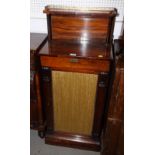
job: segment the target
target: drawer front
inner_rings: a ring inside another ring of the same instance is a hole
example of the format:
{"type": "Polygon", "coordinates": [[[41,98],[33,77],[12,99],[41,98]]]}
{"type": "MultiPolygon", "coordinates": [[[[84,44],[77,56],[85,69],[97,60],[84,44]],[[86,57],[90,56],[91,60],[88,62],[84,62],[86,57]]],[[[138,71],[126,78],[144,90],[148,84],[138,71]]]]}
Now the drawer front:
{"type": "Polygon", "coordinates": [[[82,72],[97,73],[102,72],[109,72],[110,68],[110,62],[107,60],[98,60],[75,58],[69,58],[55,57],[41,56],[41,65],[45,67],[51,67],[52,69],[61,70],[80,72],[82,72]]]}

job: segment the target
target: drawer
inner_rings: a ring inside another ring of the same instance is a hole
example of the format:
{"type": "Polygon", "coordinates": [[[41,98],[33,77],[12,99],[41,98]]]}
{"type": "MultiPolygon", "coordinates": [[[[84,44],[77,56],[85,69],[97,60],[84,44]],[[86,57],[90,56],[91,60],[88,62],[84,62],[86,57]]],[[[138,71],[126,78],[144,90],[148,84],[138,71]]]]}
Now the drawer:
{"type": "Polygon", "coordinates": [[[109,72],[110,68],[110,61],[106,60],[100,60],[102,59],[97,60],[91,59],[72,58],[57,57],[41,56],[41,63],[42,67],[50,67],[54,70],[62,70],[80,72],[87,72],[94,73],[105,72],[109,72]]]}

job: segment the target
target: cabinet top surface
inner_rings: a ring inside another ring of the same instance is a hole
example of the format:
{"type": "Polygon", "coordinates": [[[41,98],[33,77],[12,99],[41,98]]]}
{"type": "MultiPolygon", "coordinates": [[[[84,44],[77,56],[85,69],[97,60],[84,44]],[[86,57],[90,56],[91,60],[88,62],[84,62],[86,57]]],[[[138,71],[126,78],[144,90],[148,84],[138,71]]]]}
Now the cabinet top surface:
{"type": "Polygon", "coordinates": [[[30,50],[36,51],[37,49],[43,41],[47,36],[47,34],[39,33],[30,33],[30,50]]]}
{"type": "Polygon", "coordinates": [[[71,14],[78,15],[101,15],[116,16],[117,14],[117,10],[115,8],[109,7],[76,7],[55,5],[47,5],[44,10],[43,12],[49,14],[54,14],[54,15],[58,14],[71,15],[71,14]]]}
{"type": "Polygon", "coordinates": [[[47,41],[46,43],[41,50],[40,49],[39,55],[53,56],[58,57],[73,57],[82,58],[99,59],[112,59],[112,52],[111,45],[106,44],[102,41],[94,41],[90,42],[84,41],[77,41],[59,40],[53,40],[50,42],[47,41]]]}

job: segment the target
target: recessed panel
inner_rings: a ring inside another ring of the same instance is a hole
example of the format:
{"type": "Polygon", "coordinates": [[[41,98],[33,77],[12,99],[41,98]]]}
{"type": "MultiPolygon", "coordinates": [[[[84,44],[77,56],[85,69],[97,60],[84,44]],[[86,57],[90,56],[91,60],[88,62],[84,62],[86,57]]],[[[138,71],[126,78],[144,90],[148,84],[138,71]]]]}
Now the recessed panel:
{"type": "Polygon", "coordinates": [[[94,74],[79,73],[56,71],[52,71],[52,90],[53,98],[54,120],[54,129],[55,131],[59,131],[78,134],[87,135],[91,135],[93,125],[94,111],[95,107],[96,91],[98,75],[94,74]]]}
{"type": "Polygon", "coordinates": [[[62,16],[52,16],[52,24],[51,22],[52,28],[52,38],[55,39],[73,39],[78,40],[76,39],[83,41],[83,40],[100,39],[106,39],[108,35],[109,25],[109,18],[103,17],[105,18],[100,18],[82,17],[84,18],[80,17],[72,16],[74,17],[62,16]]]}

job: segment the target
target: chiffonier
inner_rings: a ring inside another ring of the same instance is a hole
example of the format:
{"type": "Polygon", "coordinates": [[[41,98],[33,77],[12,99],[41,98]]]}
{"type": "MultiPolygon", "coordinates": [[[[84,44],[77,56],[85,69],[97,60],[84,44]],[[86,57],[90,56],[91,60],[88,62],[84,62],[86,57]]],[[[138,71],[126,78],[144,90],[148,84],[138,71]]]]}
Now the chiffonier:
{"type": "Polygon", "coordinates": [[[114,58],[112,42],[113,40],[113,32],[115,20],[117,13],[116,9],[112,8],[85,9],[73,8],[54,8],[51,6],[45,6],[44,13],[46,14],[47,18],[48,38],[45,44],[43,45],[38,54],[39,63],[38,67],[39,67],[38,75],[40,80],[40,97],[43,110],[43,115],[45,121],[42,121],[42,126],[44,126],[45,139],[45,143],[55,145],[59,145],[91,150],[100,151],[101,145],[101,137],[102,131],[106,126],[106,122],[108,105],[111,89],[114,66],[114,58]]]}

